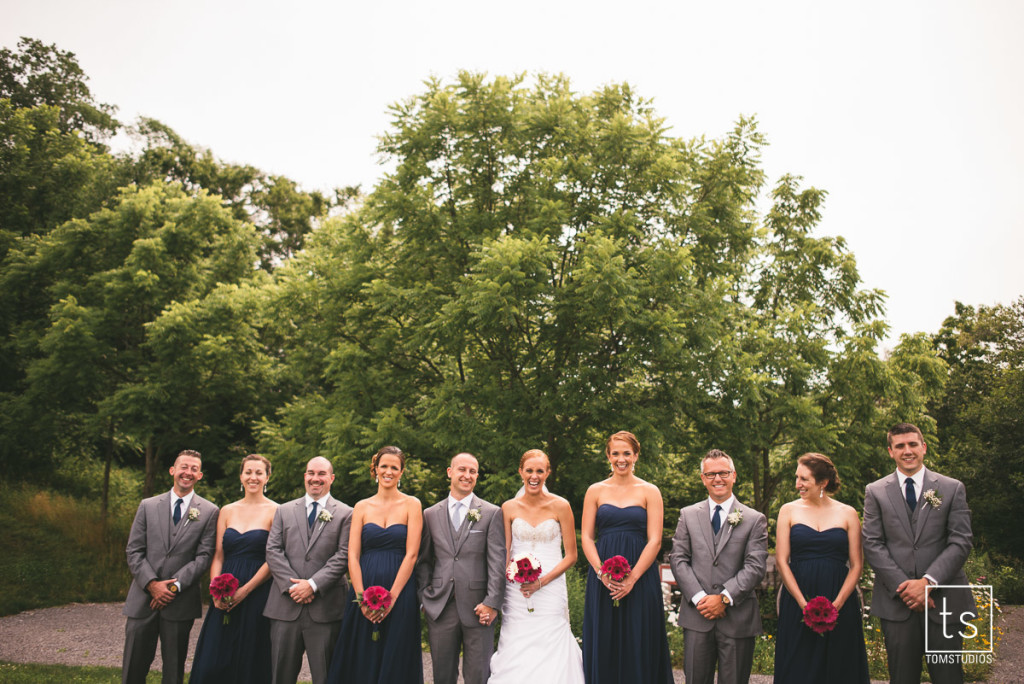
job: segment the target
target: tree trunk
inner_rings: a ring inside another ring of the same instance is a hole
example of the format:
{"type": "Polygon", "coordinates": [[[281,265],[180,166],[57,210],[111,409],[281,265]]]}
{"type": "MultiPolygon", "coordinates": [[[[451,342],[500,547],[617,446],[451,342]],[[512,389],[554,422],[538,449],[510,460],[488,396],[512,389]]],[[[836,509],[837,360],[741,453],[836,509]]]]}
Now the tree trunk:
{"type": "Polygon", "coordinates": [[[101,516],[103,528],[107,528],[109,508],[109,496],[110,476],[114,449],[113,428],[112,424],[108,422],[108,430],[105,442],[105,463],[102,487],[101,516]]]}
{"type": "Polygon", "coordinates": [[[155,488],[155,482],[158,456],[157,451],[153,444],[153,437],[147,439],[145,450],[145,476],[143,493],[143,497],[147,498],[153,495],[155,488]]]}

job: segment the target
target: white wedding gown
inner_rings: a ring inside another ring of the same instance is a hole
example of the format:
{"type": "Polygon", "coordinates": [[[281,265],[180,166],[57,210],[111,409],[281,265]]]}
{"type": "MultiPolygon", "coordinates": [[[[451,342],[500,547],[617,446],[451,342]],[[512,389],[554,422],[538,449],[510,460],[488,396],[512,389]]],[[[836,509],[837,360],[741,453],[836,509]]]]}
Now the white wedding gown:
{"type": "MultiPolygon", "coordinates": [[[[582,653],[570,628],[566,582],[563,574],[532,595],[529,601],[535,611],[528,612],[527,601],[516,584],[509,584],[506,589],[502,610],[499,643],[497,650],[492,657],[489,684],[584,684],[582,653]]],[[[512,521],[512,554],[529,553],[539,559],[543,576],[562,560],[562,536],[559,522],[555,519],[545,520],[535,528],[519,517],[512,521]]]]}

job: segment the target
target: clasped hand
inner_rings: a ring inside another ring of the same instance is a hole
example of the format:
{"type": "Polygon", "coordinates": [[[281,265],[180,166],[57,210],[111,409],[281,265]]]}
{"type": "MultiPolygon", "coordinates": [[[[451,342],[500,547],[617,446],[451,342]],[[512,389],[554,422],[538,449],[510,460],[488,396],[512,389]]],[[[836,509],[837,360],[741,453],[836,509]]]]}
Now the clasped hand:
{"type": "Polygon", "coordinates": [[[314,597],[314,592],[311,586],[307,580],[303,579],[290,578],[290,581],[293,583],[288,592],[294,602],[300,604],[307,604],[311,603],[314,597]]]}
{"type": "Polygon", "coordinates": [[[609,589],[612,600],[620,600],[629,594],[636,583],[629,575],[621,581],[616,581],[606,577],[602,577],[602,583],[609,589]]]}
{"type": "Polygon", "coordinates": [[[159,610],[169,605],[177,594],[169,588],[177,582],[176,577],[168,580],[152,580],[146,585],[146,590],[152,597],[149,605],[151,610],[159,610]]]}
{"type": "MultiPolygon", "coordinates": [[[[912,610],[916,612],[922,612],[925,608],[925,604],[926,588],[929,584],[926,578],[909,579],[902,582],[897,589],[897,593],[907,606],[912,610]]],[[[935,604],[933,599],[929,596],[927,602],[929,608],[934,608],[935,604]]]]}
{"type": "Polygon", "coordinates": [[[696,608],[705,619],[712,620],[719,619],[725,616],[726,607],[721,594],[707,594],[698,601],[696,608]]]}
{"type": "Polygon", "coordinates": [[[364,617],[373,623],[378,624],[382,622],[390,613],[397,599],[394,594],[389,593],[391,600],[387,608],[377,611],[371,609],[365,604],[360,604],[360,609],[364,617]]]}

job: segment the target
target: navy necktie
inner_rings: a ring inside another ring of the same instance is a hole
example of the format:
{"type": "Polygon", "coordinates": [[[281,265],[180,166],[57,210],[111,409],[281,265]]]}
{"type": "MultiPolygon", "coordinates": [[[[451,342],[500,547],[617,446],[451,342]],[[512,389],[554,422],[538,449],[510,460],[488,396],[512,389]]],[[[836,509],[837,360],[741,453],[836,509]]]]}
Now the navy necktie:
{"type": "Polygon", "coordinates": [[[176,526],[180,521],[182,516],[181,509],[183,502],[183,498],[178,498],[175,504],[173,515],[173,521],[176,526]]]}
{"type": "Polygon", "coordinates": [[[714,514],[711,522],[714,533],[716,536],[718,534],[721,527],[721,518],[720,514],[722,509],[721,505],[716,505],[714,514]]]}
{"type": "Polygon", "coordinates": [[[917,498],[915,490],[914,481],[910,478],[906,478],[906,500],[908,505],[912,511],[916,508],[917,498]]]}
{"type": "Polygon", "coordinates": [[[318,502],[314,501],[312,507],[311,511],[308,517],[308,525],[311,530],[317,517],[317,510],[318,502]]]}

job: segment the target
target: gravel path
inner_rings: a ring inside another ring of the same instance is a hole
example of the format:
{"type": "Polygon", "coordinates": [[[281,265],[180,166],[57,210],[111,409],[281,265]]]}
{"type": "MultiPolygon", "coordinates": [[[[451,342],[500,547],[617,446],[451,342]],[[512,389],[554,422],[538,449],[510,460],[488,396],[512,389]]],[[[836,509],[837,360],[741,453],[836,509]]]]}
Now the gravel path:
{"type": "MultiPolygon", "coordinates": [[[[31,611],[0,618],[0,661],[121,667],[124,633],[124,618],[121,613],[122,603],[77,604],[31,611]]],[[[989,681],[994,684],[1024,684],[1024,609],[1020,606],[1005,607],[1000,626],[1004,632],[998,658],[989,681]]],[[[198,621],[192,631],[192,642],[186,668],[191,669],[191,656],[200,630],[198,621]]],[[[753,675],[750,684],[771,684],[771,676],[753,675]]],[[[431,682],[429,654],[424,654],[424,670],[427,682],[431,682]]],[[[309,681],[308,666],[304,663],[300,680],[309,681]]],[[[158,649],[153,669],[160,670],[161,663],[158,649]]],[[[675,671],[675,682],[683,683],[682,671],[675,671]]]]}

